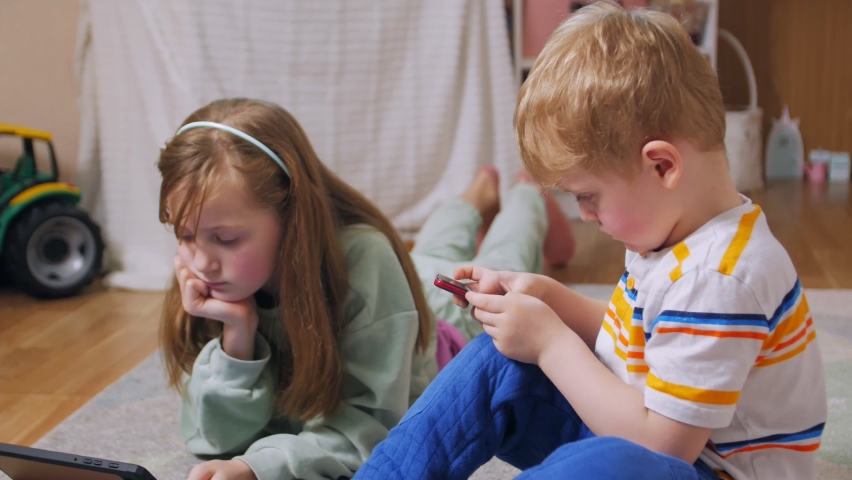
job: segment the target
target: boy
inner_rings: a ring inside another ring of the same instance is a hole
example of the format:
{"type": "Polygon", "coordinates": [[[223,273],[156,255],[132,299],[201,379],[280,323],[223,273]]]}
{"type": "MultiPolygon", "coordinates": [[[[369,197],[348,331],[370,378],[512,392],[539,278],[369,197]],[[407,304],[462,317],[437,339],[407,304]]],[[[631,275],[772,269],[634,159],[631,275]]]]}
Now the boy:
{"type": "Polygon", "coordinates": [[[673,18],[656,12],[625,12],[613,4],[585,6],[552,35],[521,90],[516,116],[516,132],[525,167],[539,181],[576,193],[582,216],[627,246],[626,269],[608,305],[582,296],[543,276],[463,267],[454,276],[477,281],[476,291],[465,295],[489,337],[479,336],[441,373],[360,471],[355,478],[465,478],[494,454],[525,471],[519,478],[736,478],[815,478],[815,454],[826,417],[824,374],[807,303],[788,254],[770,232],[760,208],[736,192],[729,174],[724,146],[725,114],[716,75],[673,18]]]}

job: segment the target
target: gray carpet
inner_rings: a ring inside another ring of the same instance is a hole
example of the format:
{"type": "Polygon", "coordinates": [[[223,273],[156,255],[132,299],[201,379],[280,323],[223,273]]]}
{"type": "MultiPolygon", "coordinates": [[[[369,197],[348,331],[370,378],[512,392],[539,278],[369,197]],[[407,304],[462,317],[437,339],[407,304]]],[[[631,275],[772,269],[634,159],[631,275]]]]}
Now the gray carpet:
{"type": "MultiPolygon", "coordinates": [[[[186,452],[178,430],[178,398],[176,393],[164,387],[164,375],[157,355],[153,355],[105,390],[37,442],[36,447],[140,464],[144,466],[160,480],[184,480],[191,467],[201,461],[186,452]]],[[[818,340],[824,359],[828,381],[829,417],[820,451],[819,478],[823,480],[852,479],[852,314],[848,308],[852,303],[852,290],[807,290],[808,297],[818,331],[818,340]]],[[[519,471],[495,459],[478,470],[471,479],[512,479],[519,471]]],[[[582,285],[575,288],[584,294],[605,300],[610,297],[612,286],[582,285]]]]}

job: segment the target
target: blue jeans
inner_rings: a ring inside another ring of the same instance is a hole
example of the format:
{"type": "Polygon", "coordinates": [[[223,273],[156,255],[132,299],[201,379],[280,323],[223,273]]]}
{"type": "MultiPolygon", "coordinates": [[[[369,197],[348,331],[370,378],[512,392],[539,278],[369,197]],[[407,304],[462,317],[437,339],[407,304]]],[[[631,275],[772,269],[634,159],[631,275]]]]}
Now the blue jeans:
{"type": "Polygon", "coordinates": [[[438,376],[384,441],[377,446],[369,459],[355,475],[354,479],[465,479],[494,455],[524,471],[518,478],[665,479],[719,479],[702,461],[691,465],[679,459],[655,452],[623,439],[612,437],[597,437],[590,431],[558,390],[537,366],[513,361],[499,353],[488,336],[483,334],[472,341],[438,376]]]}

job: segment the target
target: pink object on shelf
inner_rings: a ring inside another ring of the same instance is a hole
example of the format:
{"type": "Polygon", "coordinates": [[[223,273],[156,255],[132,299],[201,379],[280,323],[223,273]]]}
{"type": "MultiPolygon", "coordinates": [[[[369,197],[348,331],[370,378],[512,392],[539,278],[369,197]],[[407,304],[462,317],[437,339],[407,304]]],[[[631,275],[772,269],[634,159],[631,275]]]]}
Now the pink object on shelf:
{"type": "Polygon", "coordinates": [[[828,168],[828,163],[819,162],[817,163],[811,163],[810,166],[806,165],[803,165],[803,168],[810,182],[814,184],[820,184],[825,182],[827,176],[828,168]]]}
{"type": "Polygon", "coordinates": [[[525,58],[536,58],[541,51],[547,39],[563,20],[569,17],[571,0],[524,0],[523,9],[523,23],[522,30],[523,34],[522,53],[525,58]]]}
{"type": "MultiPolygon", "coordinates": [[[[586,3],[578,0],[523,0],[522,55],[526,58],[534,58],[538,56],[547,40],[553,32],[571,13],[571,5],[575,3],[586,3]]],[[[648,5],[648,0],[620,0],[621,5],[626,9],[643,7],[648,5]]]]}

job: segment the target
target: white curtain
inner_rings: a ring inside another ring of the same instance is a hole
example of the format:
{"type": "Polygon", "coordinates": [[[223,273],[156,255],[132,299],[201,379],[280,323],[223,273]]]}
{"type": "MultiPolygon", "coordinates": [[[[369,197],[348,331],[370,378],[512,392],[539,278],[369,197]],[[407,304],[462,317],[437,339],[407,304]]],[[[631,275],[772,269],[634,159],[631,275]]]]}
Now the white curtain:
{"type": "Polygon", "coordinates": [[[189,113],[216,98],[244,96],[274,101],[291,111],[305,128],[321,159],[342,177],[377,203],[403,232],[415,232],[438,203],[461,192],[472,179],[479,164],[494,163],[504,177],[504,194],[520,165],[511,125],[518,87],[514,83],[502,0],[266,0],[244,1],[222,0],[82,0],[77,58],[80,86],[81,134],[78,181],[84,189],[84,204],[102,225],[113,272],[107,277],[110,285],[140,289],[164,289],[170,274],[175,240],[157,220],[159,176],[155,166],[159,150],[189,113]]]}

